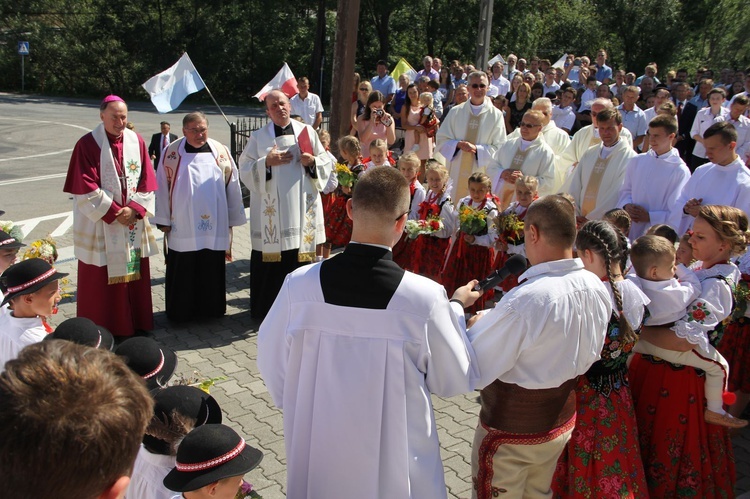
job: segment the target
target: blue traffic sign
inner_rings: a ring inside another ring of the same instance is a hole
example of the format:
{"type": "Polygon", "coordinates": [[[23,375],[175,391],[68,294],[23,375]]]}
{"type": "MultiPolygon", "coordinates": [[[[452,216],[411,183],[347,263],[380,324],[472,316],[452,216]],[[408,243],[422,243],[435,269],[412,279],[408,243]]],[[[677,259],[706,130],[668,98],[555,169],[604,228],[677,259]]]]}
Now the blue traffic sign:
{"type": "Polygon", "coordinates": [[[18,44],[18,54],[21,55],[29,55],[29,42],[27,41],[19,41],[18,44]]]}

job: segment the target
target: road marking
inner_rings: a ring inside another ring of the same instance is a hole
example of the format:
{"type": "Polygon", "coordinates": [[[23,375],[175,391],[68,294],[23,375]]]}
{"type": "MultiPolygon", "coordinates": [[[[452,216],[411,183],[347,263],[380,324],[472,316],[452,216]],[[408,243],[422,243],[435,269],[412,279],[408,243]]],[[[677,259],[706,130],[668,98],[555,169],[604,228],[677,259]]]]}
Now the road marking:
{"type": "Polygon", "coordinates": [[[70,228],[73,224],[74,219],[73,218],[73,212],[71,211],[63,222],[51,233],[51,237],[60,237],[64,235],[70,228]]]}
{"type": "MultiPolygon", "coordinates": [[[[62,225],[66,225],[70,219],[70,225],[67,226],[66,231],[72,224],[72,220],[73,214],[72,211],[66,212],[38,217],[21,221],[13,222],[20,227],[24,238],[32,232],[40,222],[66,217],[66,218],[62,225]]],[[[51,235],[58,237],[65,232],[59,232],[61,227],[58,227],[51,235]]]]}
{"type": "Polygon", "coordinates": [[[0,181],[0,187],[8,185],[13,185],[23,183],[52,179],[66,177],[68,173],[60,173],[58,174],[53,174],[34,177],[14,179],[4,181],[0,181]]]}
{"type": "Polygon", "coordinates": [[[32,158],[36,158],[49,156],[66,153],[73,151],[73,147],[69,149],[66,149],[48,153],[37,154],[33,155],[25,156],[21,157],[5,158],[0,159],[0,162],[23,160],[32,158]]]}

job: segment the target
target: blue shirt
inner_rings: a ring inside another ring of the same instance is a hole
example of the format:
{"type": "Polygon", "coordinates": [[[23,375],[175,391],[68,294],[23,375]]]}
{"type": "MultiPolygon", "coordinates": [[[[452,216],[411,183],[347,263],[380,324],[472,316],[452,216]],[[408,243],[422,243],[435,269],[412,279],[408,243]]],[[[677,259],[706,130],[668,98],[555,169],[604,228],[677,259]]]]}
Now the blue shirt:
{"type": "Polygon", "coordinates": [[[370,81],[373,91],[380,91],[383,95],[387,97],[390,95],[395,93],[397,89],[397,85],[393,78],[389,75],[385,75],[384,77],[374,76],[370,81]]]}
{"type": "Polygon", "coordinates": [[[602,82],[606,79],[612,80],[612,69],[605,64],[598,68],[595,76],[598,82],[602,82]]]}

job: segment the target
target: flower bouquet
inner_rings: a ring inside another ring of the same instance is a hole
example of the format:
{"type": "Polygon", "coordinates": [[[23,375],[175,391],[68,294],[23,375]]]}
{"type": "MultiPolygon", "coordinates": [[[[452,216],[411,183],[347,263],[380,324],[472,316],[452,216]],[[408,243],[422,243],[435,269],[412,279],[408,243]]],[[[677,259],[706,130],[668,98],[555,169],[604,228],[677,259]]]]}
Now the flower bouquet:
{"type": "Polygon", "coordinates": [[[243,480],[242,484],[238,490],[237,494],[235,495],[235,499],[244,499],[248,498],[257,499],[263,499],[257,492],[253,490],[253,485],[243,480]]]}
{"type": "Polygon", "coordinates": [[[49,236],[32,242],[24,252],[21,258],[24,260],[32,258],[37,258],[42,259],[51,265],[54,265],[58,257],[58,253],[56,247],[56,243],[52,237],[49,236]]]}
{"type": "Polygon", "coordinates": [[[11,221],[0,221],[0,230],[5,232],[18,241],[22,243],[23,235],[20,227],[16,225],[11,221]]]}
{"type": "Polygon", "coordinates": [[[505,244],[519,244],[523,242],[524,238],[524,222],[520,220],[516,214],[511,212],[507,214],[500,214],[494,219],[493,224],[498,233],[498,239],[505,244]]]}
{"type": "Polygon", "coordinates": [[[357,176],[347,165],[342,163],[338,163],[335,168],[336,175],[340,186],[345,187],[352,188],[356,182],[357,176]]]}
{"type": "Polygon", "coordinates": [[[415,239],[420,235],[428,235],[441,230],[444,228],[444,224],[440,218],[436,216],[430,216],[425,220],[409,220],[406,222],[405,231],[410,239],[415,239]]]}
{"type": "Polygon", "coordinates": [[[744,276],[737,284],[734,290],[734,296],[735,306],[731,315],[731,320],[738,320],[745,316],[745,315],[750,297],[750,291],[747,279],[746,281],[744,276]]]}
{"type": "Polygon", "coordinates": [[[464,234],[473,235],[479,234],[487,228],[487,213],[483,210],[478,210],[467,205],[463,205],[459,211],[459,217],[460,229],[464,234]]]}

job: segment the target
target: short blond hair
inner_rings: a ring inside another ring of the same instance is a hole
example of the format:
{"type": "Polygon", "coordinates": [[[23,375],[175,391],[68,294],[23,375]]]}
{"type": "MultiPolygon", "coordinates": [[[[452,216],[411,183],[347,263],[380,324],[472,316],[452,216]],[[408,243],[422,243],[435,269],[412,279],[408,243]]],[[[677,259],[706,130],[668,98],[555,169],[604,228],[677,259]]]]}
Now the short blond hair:
{"type": "Polygon", "coordinates": [[[665,237],[651,234],[647,234],[640,237],[632,244],[630,252],[630,258],[637,276],[641,278],[648,279],[648,272],[652,267],[674,262],[676,250],[674,244],[665,237]]]}
{"type": "Polygon", "coordinates": [[[399,169],[403,166],[406,167],[410,166],[418,170],[421,165],[421,161],[416,153],[410,151],[406,153],[399,157],[397,165],[398,165],[399,169]]]}

